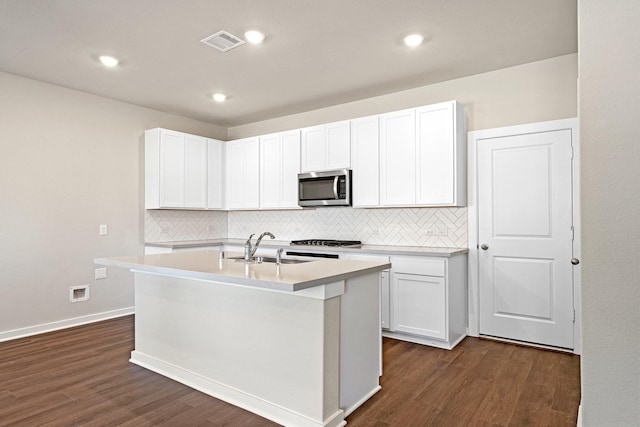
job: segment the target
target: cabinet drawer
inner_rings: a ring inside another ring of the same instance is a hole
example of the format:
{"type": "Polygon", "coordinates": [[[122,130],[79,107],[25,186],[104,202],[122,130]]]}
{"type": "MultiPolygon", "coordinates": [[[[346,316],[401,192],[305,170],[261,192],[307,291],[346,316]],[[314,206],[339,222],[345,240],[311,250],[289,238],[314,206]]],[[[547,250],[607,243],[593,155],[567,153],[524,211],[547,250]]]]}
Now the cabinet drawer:
{"type": "MultiPolygon", "coordinates": [[[[340,259],[345,259],[358,260],[376,262],[385,263],[389,263],[389,256],[378,255],[360,254],[355,254],[349,253],[340,256],[340,259]]],[[[388,271],[387,269],[383,271],[388,271]]]]}
{"type": "Polygon", "coordinates": [[[424,257],[391,257],[392,271],[397,273],[401,273],[433,276],[444,277],[446,272],[445,259],[430,258],[424,257]]]}

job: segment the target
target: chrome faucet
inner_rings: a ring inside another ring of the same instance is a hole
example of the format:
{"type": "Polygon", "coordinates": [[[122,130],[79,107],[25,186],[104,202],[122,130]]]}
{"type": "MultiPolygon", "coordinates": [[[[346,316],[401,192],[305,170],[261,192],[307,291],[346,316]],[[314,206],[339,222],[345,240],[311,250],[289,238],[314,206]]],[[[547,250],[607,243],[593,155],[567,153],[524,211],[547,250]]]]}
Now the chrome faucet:
{"type": "Polygon", "coordinates": [[[252,248],[251,240],[254,235],[255,234],[251,234],[247,240],[244,247],[244,261],[246,262],[250,262],[253,253],[252,248]]]}
{"type": "Polygon", "coordinates": [[[261,241],[265,236],[269,236],[271,239],[275,239],[275,237],[272,233],[268,232],[263,232],[258,238],[254,246],[252,246],[251,240],[255,234],[251,234],[247,240],[244,247],[244,261],[249,262],[253,261],[255,253],[260,245],[261,241]]]}
{"type": "MultiPolygon", "coordinates": [[[[268,236],[272,239],[275,239],[275,237],[272,233],[268,232],[263,232],[258,238],[255,245],[252,250],[251,253],[250,258],[253,258],[255,253],[258,248],[259,244],[260,244],[263,237],[268,236]]],[[[249,241],[251,238],[250,236],[249,241]]]]}

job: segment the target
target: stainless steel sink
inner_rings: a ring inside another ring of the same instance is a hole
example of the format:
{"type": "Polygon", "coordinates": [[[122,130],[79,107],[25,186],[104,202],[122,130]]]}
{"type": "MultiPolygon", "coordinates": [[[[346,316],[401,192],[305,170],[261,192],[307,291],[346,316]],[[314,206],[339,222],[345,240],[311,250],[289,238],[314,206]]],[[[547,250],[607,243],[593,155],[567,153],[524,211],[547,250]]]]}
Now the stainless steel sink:
{"type": "MultiPolygon", "coordinates": [[[[258,264],[261,263],[276,263],[276,257],[265,257],[259,256],[253,258],[250,263],[258,264]]],[[[281,264],[297,264],[311,262],[312,260],[297,259],[287,258],[281,258],[281,264]]],[[[227,259],[233,259],[238,262],[244,262],[244,257],[238,256],[240,257],[230,257],[227,259]]]]}
{"type": "MultiPolygon", "coordinates": [[[[281,261],[282,264],[298,264],[303,263],[310,262],[310,260],[295,259],[289,258],[282,258],[281,261]]],[[[256,257],[256,260],[258,263],[261,262],[276,263],[276,258],[274,257],[256,257]]]]}

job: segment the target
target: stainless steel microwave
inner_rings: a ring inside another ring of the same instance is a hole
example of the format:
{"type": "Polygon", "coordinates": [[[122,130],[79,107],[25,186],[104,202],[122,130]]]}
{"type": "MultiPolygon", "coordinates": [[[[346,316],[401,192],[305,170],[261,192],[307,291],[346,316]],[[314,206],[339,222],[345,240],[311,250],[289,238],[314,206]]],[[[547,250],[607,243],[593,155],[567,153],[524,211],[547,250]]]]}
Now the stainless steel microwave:
{"type": "Polygon", "coordinates": [[[303,207],[344,206],[351,206],[351,175],[352,171],[349,169],[340,169],[338,170],[311,172],[298,174],[299,187],[298,192],[298,197],[299,205],[303,207]]]}

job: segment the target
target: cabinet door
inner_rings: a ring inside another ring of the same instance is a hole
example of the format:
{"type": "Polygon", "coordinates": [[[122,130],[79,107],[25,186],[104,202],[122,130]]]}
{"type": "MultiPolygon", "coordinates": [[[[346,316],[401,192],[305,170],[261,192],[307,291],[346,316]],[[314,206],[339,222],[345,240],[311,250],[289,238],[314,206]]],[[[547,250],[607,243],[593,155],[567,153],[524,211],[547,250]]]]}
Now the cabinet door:
{"type": "Polygon", "coordinates": [[[277,209],[298,207],[298,174],[300,170],[300,131],[292,131],[260,137],[260,208],[268,208],[277,209]]]}
{"type": "Polygon", "coordinates": [[[260,148],[259,144],[259,140],[256,136],[255,138],[249,138],[245,140],[245,148],[244,152],[246,164],[245,177],[246,175],[245,188],[246,194],[244,208],[249,209],[255,209],[259,208],[260,176],[260,156],[259,152],[260,148]]]}
{"type": "Polygon", "coordinates": [[[299,208],[298,201],[298,175],[300,172],[300,131],[296,131],[281,133],[282,155],[282,185],[281,208],[299,208]]]}
{"type": "Polygon", "coordinates": [[[228,209],[233,209],[241,208],[244,202],[244,187],[245,181],[244,176],[246,164],[243,160],[243,149],[241,140],[231,141],[226,143],[227,164],[226,171],[226,203],[228,209]]]}
{"type": "Polygon", "coordinates": [[[282,194],[282,177],[283,173],[282,166],[282,147],[280,135],[275,134],[260,137],[260,208],[276,208],[280,207],[282,194]]]}
{"type": "Polygon", "coordinates": [[[380,202],[379,191],[379,120],[378,116],[372,116],[351,121],[351,145],[352,153],[351,158],[353,183],[352,181],[353,194],[352,199],[354,207],[368,207],[379,206],[380,202]]]}
{"type": "Polygon", "coordinates": [[[227,205],[228,209],[257,209],[259,206],[259,179],[260,181],[259,168],[260,163],[259,154],[259,142],[258,138],[248,138],[245,139],[228,142],[226,147],[227,153],[227,171],[226,175],[227,179],[226,191],[227,205]]]}
{"type": "Polygon", "coordinates": [[[208,157],[208,187],[207,207],[210,209],[223,209],[224,192],[223,190],[224,176],[224,142],[212,139],[208,139],[208,149],[207,153],[208,157]]]}
{"type": "Polygon", "coordinates": [[[392,283],[393,309],[391,330],[444,340],[448,339],[446,300],[446,285],[444,277],[425,276],[393,272],[392,283]]]}
{"type": "Polygon", "coordinates": [[[306,172],[324,170],[326,169],[326,130],[324,125],[322,126],[318,126],[306,128],[301,130],[301,168],[302,172],[306,172]]]}
{"type": "Polygon", "coordinates": [[[162,130],[160,136],[160,207],[184,207],[185,201],[185,135],[181,133],[172,131],[162,130]]]}
{"type": "Polygon", "coordinates": [[[343,121],[326,125],[326,164],[325,168],[330,170],[334,169],[351,168],[350,151],[350,121],[343,121]]]}
{"type": "Polygon", "coordinates": [[[392,206],[415,205],[416,178],[415,165],[415,111],[411,109],[380,115],[380,194],[382,206],[392,206]]]}
{"type": "Polygon", "coordinates": [[[191,135],[185,135],[184,150],[185,171],[184,202],[184,207],[189,208],[206,208],[207,202],[207,139],[202,137],[191,135]]]}
{"type": "Polygon", "coordinates": [[[417,204],[424,205],[450,205],[454,204],[455,166],[454,102],[448,102],[416,109],[416,131],[417,141],[416,145],[417,185],[417,204]]]}

